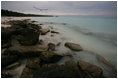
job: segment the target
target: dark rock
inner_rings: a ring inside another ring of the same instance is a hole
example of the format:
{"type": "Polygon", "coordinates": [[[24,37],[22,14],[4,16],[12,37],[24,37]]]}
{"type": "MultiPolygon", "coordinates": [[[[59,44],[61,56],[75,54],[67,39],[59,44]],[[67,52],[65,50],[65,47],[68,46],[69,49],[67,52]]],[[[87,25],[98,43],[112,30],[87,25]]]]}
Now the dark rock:
{"type": "Polygon", "coordinates": [[[27,57],[40,56],[41,53],[45,51],[47,51],[48,48],[44,46],[14,46],[9,48],[3,53],[6,55],[10,54],[11,55],[17,55],[21,57],[27,57]]]}
{"type": "Polygon", "coordinates": [[[7,40],[9,39],[5,40],[1,40],[1,48],[7,48],[11,46],[11,40],[7,40]]]}
{"type": "Polygon", "coordinates": [[[43,67],[36,71],[34,71],[34,76],[32,77],[37,78],[78,78],[79,77],[78,68],[76,64],[72,62],[67,62],[66,65],[55,65],[47,66],[43,67]]]}
{"type": "Polygon", "coordinates": [[[49,35],[52,37],[54,37],[54,35],[49,35]]]}
{"type": "Polygon", "coordinates": [[[38,21],[31,21],[33,23],[38,21]]]}
{"type": "Polygon", "coordinates": [[[53,31],[50,32],[53,33],[59,34],[59,32],[53,31]]]}
{"type": "Polygon", "coordinates": [[[48,51],[51,51],[49,50],[54,51],[56,46],[56,45],[52,43],[49,43],[48,46],[48,51]]]}
{"type": "Polygon", "coordinates": [[[34,58],[32,58],[28,59],[27,64],[26,62],[26,67],[24,69],[22,73],[21,78],[32,78],[33,76],[33,71],[39,69],[40,69],[40,58],[38,57],[34,58]]]}
{"type": "Polygon", "coordinates": [[[40,58],[36,57],[38,58],[32,58],[28,59],[26,66],[27,68],[34,69],[39,69],[40,67],[40,58]]]}
{"type": "Polygon", "coordinates": [[[2,55],[1,58],[1,67],[4,67],[17,61],[18,60],[18,56],[14,55],[10,56],[6,55],[2,55]]]}
{"type": "Polygon", "coordinates": [[[33,77],[36,78],[75,78],[76,77],[74,73],[73,75],[73,72],[65,66],[61,66],[57,65],[58,66],[44,67],[42,68],[34,72],[34,73],[33,77]]]}
{"type": "Polygon", "coordinates": [[[56,46],[60,46],[61,42],[60,42],[56,44],[58,45],[56,46]]]}
{"type": "Polygon", "coordinates": [[[34,31],[35,30],[29,29],[25,29],[21,31],[22,33],[21,32],[22,38],[21,36],[18,40],[21,44],[22,45],[32,45],[36,44],[39,40],[39,33],[34,31]]]}
{"type": "Polygon", "coordinates": [[[66,23],[61,23],[64,25],[66,25],[66,23]]]}
{"type": "Polygon", "coordinates": [[[59,61],[63,56],[55,53],[54,52],[46,51],[48,52],[43,52],[41,57],[40,55],[40,57],[42,61],[42,63],[54,63],[59,61]]]}
{"type": "Polygon", "coordinates": [[[21,64],[18,62],[14,62],[16,63],[10,64],[10,65],[6,67],[6,69],[10,69],[18,66],[21,64]]]}
{"type": "Polygon", "coordinates": [[[93,65],[89,63],[82,61],[80,61],[76,64],[78,64],[78,68],[79,66],[82,70],[83,71],[90,75],[91,75],[91,77],[95,78],[99,78],[103,77],[102,74],[103,76],[103,72],[101,68],[95,65],[93,65]]]}
{"type": "Polygon", "coordinates": [[[16,30],[11,27],[7,27],[7,28],[2,27],[1,30],[1,40],[6,40],[11,37],[11,36],[14,32],[16,30]]]}
{"type": "Polygon", "coordinates": [[[66,47],[70,48],[70,49],[75,51],[79,51],[83,50],[81,46],[77,44],[69,42],[66,42],[65,45],[66,47]]]}
{"type": "Polygon", "coordinates": [[[2,28],[1,37],[2,35],[2,41],[9,39],[11,39],[11,38],[13,35],[18,36],[16,35],[21,35],[18,40],[22,45],[32,45],[36,44],[39,40],[40,30],[41,27],[35,24],[30,23],[26,20],[14,20],[10,21],[10,22],[12,26],[13,27],[2,28]]]}
{"type": "Polygon", "coordinates": [[[11,78],[12,76],[13,75],[2,73],[1,74],[1,78],[11,78]]]}
{"type": "Polygon", "coordinates": [[[44,42],[41,38],[39,41],[40,46],[41,45],[45,44],[44,43],[44,42]]]}
{"type": "Polygon", "coordinates": [[[64,56],[68,56],[72,57],[72,54],[68,52],[64,52],[63,55],[64,56]]]}
{"type": "Polygon", "coordinates": [[[32,69],[25,67],[21,75],[21,78],[32,78],[33,76],[33,69],[32,69]]]}
{"type": "Polygon", "coordinates": [[[42,25],[44,24],[40,24],[38,25],[42,25]]]}
{"type": "Polygon", "coordinates": [[[17,73],[17,71],[13,70],[9,70],[9,71],[4,74],[6,74],[11,76],[12,77],[16,75],[17,73]]]}
{"type": "Polygon", "coordinates": [[[57,66],[57,64],[53,64],[51,63],[49,64],[43,64],[42,67],[46,67],[57,66]]]}

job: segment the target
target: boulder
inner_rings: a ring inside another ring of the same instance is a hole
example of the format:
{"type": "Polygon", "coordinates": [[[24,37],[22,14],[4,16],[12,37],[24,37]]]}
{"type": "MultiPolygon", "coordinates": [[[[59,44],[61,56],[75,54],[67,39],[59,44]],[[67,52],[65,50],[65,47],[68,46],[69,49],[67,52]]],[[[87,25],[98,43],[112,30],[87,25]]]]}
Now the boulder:
{"type": "Polygon", "coordinates": [[[40,29],[41,35],[45,35],[51,30],[48,29],[40,29]]]}
{"type": "Polygon", "coordinates": [[[1,67],[4,67],[13,63],[17,61],[18,60],[18,56],[14,55],[9,56],[7,55],[2,55],[1,58],[1,67]]]}
{"type": "Polygon", "coordinates": [[[34,58],[32,58],[28,59],[26,66],[28,68],[32,69],[36,69],[40,68],[40,58],[38,57],[34,58]]]}
{"type": "Polygon", "coordinates": [[[48,43],[48,51],[51,51],[49,50],[54,51],[55,50],[55,46],[57,46],[53,43],[48,43]]]}
{"type": "Polygon", "coordinates": [[[44,51],[40,57],[43,63],[54,63],[59,61],[63,56],[53,52],[47,51],[45,53],[44,51]]]}
{"type": "Polygon", "coordinates": [[[59,66],[60,65],[53,65],[55,66],[46,67],[42,67],[41,69],[34,71],[33,79],[34,78],[76,78],[77,76],[76,75],[78,74],[73,74],[73,70],[72,72],[70,69],[63,65],[59,66]]]}
{"type": "Polygon", "coordinates": [[[77,64],[73,62],[67,62],[66,65],[55,65],[57,64],[49,66],[45,66],[35,71],[34,70],[34,74],[33,77],[36,78],[78,78],[79,76],[77,64]]]}
{"type": "Polygon", "coordinates": [[[67,47],[71,49],[71,50],[78,51],[82,51],[83,50],[81,46],[77,44],[69,42],[66,42],[65,45],[67,47]]]}
{"type": "Polygon", "coordinates": [[[21,78],[32,78],[33,76],[34,69],[35,70],[40,69],[40,58],[36,57],[37,58],[32,58],[28,59],[27,64],[26,62],[26,66],[23,71],[21,75],[21,78]]]}
{"type": "Polygon", "coordinates": [[[39,33],[34,31],[33,29],[24,29],[21,31],[21,35],[23,35],[17,40],[19,41],[21,45],[33,45],[37,43],[38,43],[39,39],[39,33]]]}
{"type": "Polygon", "coordinates": [[[88,74],[93,78],[100,78],[104,76],[102,76],[103,74],[103,70],[99,67],[95,65],[93,65],[84,61],[79,61],[77,64],[80,69],[81,67],[81,70],[87,74],[88,74]]]}
{"type": "Polygon", "coordinates": [[[108,61],[103,57],[99,55],[96,55],[97,59],[108,66],[115,69],[116,68],[115,65],[114,65],[108,61]]]}
{"type": "Polygon", "coordinates": [[[45,51],[47,51],[48,47],[43,46],[39,45],[40,46],[16,46],[10,47],[6,50],[5,50],[4,54],[6,55],[10,54],[11,55],[17,55],[21,57],[27,57],[40,56],[41,53],[45,51]]]}
{"type": "Polygon", "coordinates": [[[23,45],[32,45],[36,44],[39,40],[40,30],[39,30],[41,27],[35,24],[30,23],[26,20],[12,20],[14,21],[10,21],[10,23],[12,26],[13,27],[2,28],[2,32],[1,33],[2,39],[3,41],[9,39],[14,35],[15,36],[20,35],[20,38],[19,36],[18,41],[23,45]]]}

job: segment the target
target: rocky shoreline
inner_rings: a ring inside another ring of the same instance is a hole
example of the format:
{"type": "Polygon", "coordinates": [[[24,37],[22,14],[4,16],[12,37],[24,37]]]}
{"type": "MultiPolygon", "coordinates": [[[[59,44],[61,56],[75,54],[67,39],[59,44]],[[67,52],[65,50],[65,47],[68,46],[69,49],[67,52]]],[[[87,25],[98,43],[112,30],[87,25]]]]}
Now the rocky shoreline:
{"type": "MultiPolygon", "coordinates": [[[[26,19],[22,20],[11,20],[7,22],[4,23],[12,26],[10,27],[2,27],[1,30],[1,46],[2,50],[1,59],[1,66],[3,70],[2,69],[1,76],[3,78],[13,78],[18,73],[13,70],[15,69],[21,65],[22,64],[18,60],[25,59],[27,60],[24,67],[22,72],[21,73],[18,77],[23,78],[103,78],[103,70],[99,67],[97,66],[81,60],[77,62],[75,62],[71,60],[66,61],[64,65],[58,65],[57,62],[61,60],[63,57],[67,56],[72,57],[71,53],[67,52],[57,53],[56,51],[56,47],[60,46],[61,42],[57,42],[56,44],[52,42],[51,42],[46,45],[44,45],[45,40],[40,39],[40,36],[46,36],[46,34],[50,33],[52,34],[51,37],[54,37],[53,33],[54,34],[60,34],[60,33],[54,30],[53,27],[49,26],[49,28],[43,28],[42,24],[35,24],[35,21],[31,21],[30,19],[26,19]],[[6,70],[9,71],[9,69],[14,69],[10,72],[6,72],[6,70]]],[[[84,49],[78,44],[76,44],[71,42],[67,42],[63,45],[69,49],[75,51],[83,51],[84,49]]],[[[105,60],[104,62],[106,62],[105,60]]]]}

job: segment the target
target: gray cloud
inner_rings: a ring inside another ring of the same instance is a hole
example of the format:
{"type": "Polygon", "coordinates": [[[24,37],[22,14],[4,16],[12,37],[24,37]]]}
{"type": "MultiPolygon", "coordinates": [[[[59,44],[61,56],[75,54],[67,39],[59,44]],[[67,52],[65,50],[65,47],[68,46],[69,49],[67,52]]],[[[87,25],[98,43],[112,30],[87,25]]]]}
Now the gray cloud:
{"type": "Polygon", "coordinates": [[[117,2],[115,1],[2,1],[2,9],[5,9],[17,11],[27,13],[43,14],[47,14],[52,15],[50,14],[57,15],[78,15],[93,16],[99,16],[112,17],[116,17],[117,15],[117,2]],[[33,6],[37,7],[38,8],[44,9],[48,9],[48,11],[42,11],[42,12],[33,8],[33,6]]]}

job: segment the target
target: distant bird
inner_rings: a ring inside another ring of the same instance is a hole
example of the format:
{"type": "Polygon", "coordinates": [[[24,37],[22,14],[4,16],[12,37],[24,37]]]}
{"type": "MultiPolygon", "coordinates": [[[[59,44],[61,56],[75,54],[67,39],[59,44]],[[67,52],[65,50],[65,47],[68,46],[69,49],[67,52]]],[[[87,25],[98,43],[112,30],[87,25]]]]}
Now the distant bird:
{"type": "Polygon", "coordinates": [[[33,8],[38,9],[36,10],[45,11],[49,9],[41,9],[34,6],[33,8]]]}

